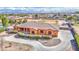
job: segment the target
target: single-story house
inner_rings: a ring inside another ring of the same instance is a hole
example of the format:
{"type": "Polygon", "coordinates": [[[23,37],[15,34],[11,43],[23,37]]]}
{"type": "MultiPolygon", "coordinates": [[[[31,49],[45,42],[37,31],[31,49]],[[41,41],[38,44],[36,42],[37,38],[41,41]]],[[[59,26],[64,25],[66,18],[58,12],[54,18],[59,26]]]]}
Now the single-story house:
{"type": "Polygon", "coordinates": [[[55,25],[51,24],[53,25],[46,23],[34,22],[27,22],[25,23],[19,24],[14,26],[14,29],[20,32],[26,32],[27,34],[31,34],[35,35],[33,34],[38,35],[45,35],[56,36],[57,38],[58,34],[58,29],[55,25]]]}

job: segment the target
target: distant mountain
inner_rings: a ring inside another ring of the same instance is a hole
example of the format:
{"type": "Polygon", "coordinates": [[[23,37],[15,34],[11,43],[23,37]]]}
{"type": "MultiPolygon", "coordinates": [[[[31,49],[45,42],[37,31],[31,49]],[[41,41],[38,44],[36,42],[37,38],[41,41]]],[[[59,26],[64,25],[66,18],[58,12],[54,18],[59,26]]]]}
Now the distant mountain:
{"type": "Polygon", "coordinates": [[[73,13],[77,11],[79,11],[79,8],[66,7],[0,7],[0,14],[13,14],[26,13],[73,13]]]}

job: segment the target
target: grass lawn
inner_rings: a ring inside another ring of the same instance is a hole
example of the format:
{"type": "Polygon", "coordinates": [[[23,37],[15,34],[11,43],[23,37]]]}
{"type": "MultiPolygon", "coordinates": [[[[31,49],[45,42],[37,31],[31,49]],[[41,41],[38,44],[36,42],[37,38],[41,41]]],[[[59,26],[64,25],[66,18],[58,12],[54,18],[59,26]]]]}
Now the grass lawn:
{"type": "Polygon", "coordinates": [[[79,49],[79,35],[77,34],[75,34],[75,38],[79,49]]]}

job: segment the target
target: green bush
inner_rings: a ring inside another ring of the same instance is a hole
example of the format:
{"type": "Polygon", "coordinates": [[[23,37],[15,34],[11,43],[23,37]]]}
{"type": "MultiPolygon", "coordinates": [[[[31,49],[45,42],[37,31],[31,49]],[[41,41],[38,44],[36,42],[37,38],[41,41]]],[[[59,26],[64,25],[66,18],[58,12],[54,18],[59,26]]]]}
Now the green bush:
{"type": "Polygon", "coordinates": [[[76,32],[75,37],[78,47],[79,49],[79,36],[76,32]]]}
{"type": "Polygon", "coordinates": [[[50,37],[44,36],[44,37],[41,38],[45,39],[52,39],[50,37]]]}
{"type": "Polygon", "coordinates": [[[29,36],[30,40],[31,39],[39,40],[41,38],[38,36],[33,36],[35,37],[29,36]]]}
{"type": "Polygon", "coordinates": [[[18,32],[18,35],[21,36],[25,36],[24,33],[20,32],[18,32]]]}
{"type": "Polygon", "coordinates": [[[15,30],[7,30],[7,32],[12,34],[16,34],[18,32],[15,30]]]}
{"type": "Polygon", "coordinates": [[[28,36],[25,34],[21,32],[18,32],[18,35],[23,38],[28,38],[32,40],[32,39],[36,40],[43,39],[47,39],[45,40],[50,39],[52,39],[50,37],[46,36],[41,36],[43,37],[37,36],[28,36]]]}
{"type": "Polygon", "coordinates": [[[0,28],[0,33],[3,32],[4,32],[4,28],[0,28]]]}
{"type": "Polygon", "coordinates": [[[17,30],[13,30],[14,33],[17,33],[17,30]]]}
{"type": "Polygon", "coordinates": [[[42,37],[38,36],[29,36],[28,38],[37,40],[42,39],[47,39],[45,40],[50,39],[52,38],[46,36],[42,37]]]}
{"type": "Polygon", "coordinates": [[[9,21],[9,25],[10,23],[11,25],[15,23],[15,21],[10,19],[9,21]]]}

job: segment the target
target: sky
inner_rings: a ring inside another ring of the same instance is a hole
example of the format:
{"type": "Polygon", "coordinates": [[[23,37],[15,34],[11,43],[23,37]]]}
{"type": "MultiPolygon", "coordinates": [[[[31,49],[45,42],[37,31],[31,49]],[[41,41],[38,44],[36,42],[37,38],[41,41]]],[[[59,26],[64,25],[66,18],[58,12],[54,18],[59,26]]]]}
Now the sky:
{"type": "Polygon", "coordinates": [[[40,7],[79,7],[78,4],[79,4],[79,0],[0,0],[0,7],[5,7],[3,6],[10,7],[35,7],[33,6],[40,7]]]}
{"type": "MultiPolygon", "coordinates": [[[[2,12],[5,13],[5,12],[10,12],[10,11],[7,11],[9,9],[9,10],[13,10],[11,12],[14,11],[15,12],[14,10],[21,10],[22,13],[24,9],[25,12],[52,12],[53,11],[53,12],[66,12],[67,11],[68,12],[69,11],[69,12],[73,12],[74,10],[79,10],[79,8],[78,9],[79,5],[78,4],[79,4],[79,0],[2,0],[0,1],[0,7],[2,7],[2,8],[0,8],[0,13],[2,13],[2,12]],[[54,7],[54,8],[19,8],[19,7],[54,7]],[[10,8],[3,8],[3,7],[10,7],[10,8]],[[18,8],[13,8],[13,7],[18,7],[18,8]],[[76,7],[76,8],[72,8],[72,7],[76,7]],[[63,7],[63,8],[60,8],[60,7],[63,7]],[[58,8],[56,8],[57,6],[58,8]],[[67,7],[69,7],[68,9],[67,7]],[[5,10],[2,9],[5,9],[5,10]],[[66,7],[66,8],[65,8],[66,7]],[[6,11],[5,11],[6,10],[6,11]]],[[[19,11],[18,12],[19,12],[19,11]]]]}

